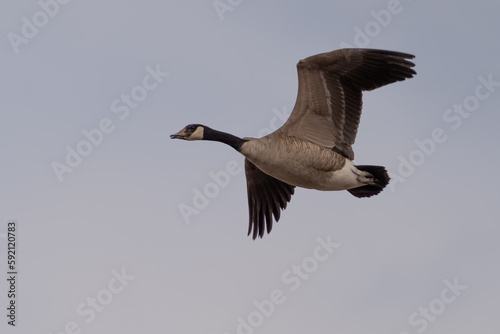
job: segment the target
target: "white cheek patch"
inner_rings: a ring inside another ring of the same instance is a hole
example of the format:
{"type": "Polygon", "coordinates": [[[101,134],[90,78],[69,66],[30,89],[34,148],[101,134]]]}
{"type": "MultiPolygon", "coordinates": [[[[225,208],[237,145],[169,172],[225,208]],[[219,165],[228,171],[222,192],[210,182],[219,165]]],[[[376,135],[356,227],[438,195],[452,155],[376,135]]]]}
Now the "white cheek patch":
{"type": "Polygon", "coordinates": [[[202,140],[203,138],[203,127],[199,126],[187,139],[188,140],[202,140]]]}

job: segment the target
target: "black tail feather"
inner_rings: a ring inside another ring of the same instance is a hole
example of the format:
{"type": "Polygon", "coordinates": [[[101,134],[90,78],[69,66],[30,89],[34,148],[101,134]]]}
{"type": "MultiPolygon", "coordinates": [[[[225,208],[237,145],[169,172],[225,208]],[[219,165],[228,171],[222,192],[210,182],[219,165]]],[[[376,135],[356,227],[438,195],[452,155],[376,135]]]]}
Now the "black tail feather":
{"type": "Polygon", "coordinates": [[[370,197],[379,193],[386,187],[389,182],[390,178],[385,168],[381,166],[361,165],[359,166],[354,166],[359,170],[364,171],[372,174],[375,180],[374,180],[373,184],[370,184],[351,189],[347,189],[352,195],[359,198],[366,197],[370,197]]]}

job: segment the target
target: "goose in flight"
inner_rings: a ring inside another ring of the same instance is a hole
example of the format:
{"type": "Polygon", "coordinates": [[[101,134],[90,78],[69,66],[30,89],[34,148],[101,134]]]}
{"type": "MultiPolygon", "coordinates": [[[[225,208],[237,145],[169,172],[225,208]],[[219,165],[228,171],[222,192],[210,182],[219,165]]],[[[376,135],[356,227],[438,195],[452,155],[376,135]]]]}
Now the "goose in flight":
{"type": "Polygon", "coordinates": [[[408,60],[415,56],[404,53],[372,49],[341,49],[335,51],[319,54],[300,60],[297,65],[298,77],[298,94],[296,103],[290,116],[283,126],[272,133],[261,138],[240,138],[231,134],[218,131],[200,124],[190,124],[177,133],[169,136],[173,139],[219,141],[232,147],[245,156],[245,169],[249,210],[249,224],[248,235],[252,234],[253,240],[258,236],[262,238],[265,232],[270,233],[273,226],[273,216],[277,223],[280,217],[280,211],[286,208],[296,187],[300,187],[325,191],[346,190],[356,197],[370,197],[381,192],[390,180],[385,168],[381,166],[357,165],[353,164],[354,154],[352,149],[359,124],[362,106],[362,91],[371,90],[395,82],[411,78],[417,73],[411,68],[415,65],[408,60]]]}

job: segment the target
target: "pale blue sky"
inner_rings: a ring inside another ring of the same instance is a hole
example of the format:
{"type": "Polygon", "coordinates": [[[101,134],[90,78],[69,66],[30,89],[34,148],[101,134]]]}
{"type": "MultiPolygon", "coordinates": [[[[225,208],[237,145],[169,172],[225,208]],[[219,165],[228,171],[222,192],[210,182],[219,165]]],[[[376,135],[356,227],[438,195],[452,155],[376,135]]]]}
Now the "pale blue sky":
{"type": "MultiPolygon", "coordinates": [[[[500,196],[498,141],[500,82],[498,2],[342,1],[331,3],[320,1],[219,1],[232,8],[219,16],[211,1],[74,1],[64,4],[42,0],[49,16],[36,1],[12,2],[3,6],[0,22],[2,60],[0,146],[3,158],[0,188],[0,267],[6,268],[6,230],[9,219],[18,221],[18,329],[7,326],[4,306],[0,326],[2,333],[59,333],[72,328],[83,333],[237,333],[251,330],[255,333],[446,333],[498,333],[499,268],[500,196]],[[392,184],[376,197],[358,200],[347,192],[326,192],[298,189],[270,235],[255,241],[246,236],[248,215],[243,157],[227,146],[211,142],[180,142],[168,138],[189,123],[199,123],[240,136],[256,136],[262,130],[283,124],[278,115],[291,112],[297,92],[296,62],[313,54],[334,50],[346,44],[414,53],[417,77],[364,94],[363,116],[354,148],[357,163],[383,165],[393,174],[392,184]],[[215,194],[186,222],[178,208],[192,206],[195,193],[207,189],[215,194]],[[231,172],[228,184],[214,188],[212,174],[226,170],[229,162],[231,172]],[[273,309],[268,316],[255,305],[274,298],[273,309]],[[88,155],[67,165],[68,148],[88,155]],[[330,254],[317,238],[339,244],[330,254]],[[54,170],[54,163],[67,166],[59,179],[54,170]],[[402,161],[413,161],[410,171],[403,172],[402,161]],[[85,144],[87,130],[95,144],[85,144]],[[415,142],[426,143],[427,155],[415,142]],[[38,19],[37,33],[29,28],[38,19]]],[[[7,281],[0,280],[0,305],[7,305],[7,281]]]]}

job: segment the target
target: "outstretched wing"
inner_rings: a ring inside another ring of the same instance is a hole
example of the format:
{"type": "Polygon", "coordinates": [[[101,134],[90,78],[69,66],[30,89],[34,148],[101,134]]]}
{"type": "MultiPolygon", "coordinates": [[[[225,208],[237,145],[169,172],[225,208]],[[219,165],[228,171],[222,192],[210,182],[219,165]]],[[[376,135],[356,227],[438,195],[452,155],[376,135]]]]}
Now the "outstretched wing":
{"type": "Polygon", "coordinates": [[[273,223],[273,214],[276,222],[280,219],[280,210],[285,209],[293,194],[295,187],[281,181],[263,172],[247,159],[245,159],[245,169],[247,184],[247,188],[249,211],[249,223],[248,236],[253,231],[253,240],[258,236],[262,238],[267,226],[267,233],[270,233],[273,223]]]}
{"type": "Polygon", "coordinates": [[[297,66],[299,85],[297,100],[293,110],[287,122],[278,130],[286,134],[310,141],[322,146],[334,149],[349,159],[354,160],[354,154],[351,147],[354,143],[360,119],[362,104],[362,91],[374,89],[397,81],[401,81],[411,77],[417,73],[411,68],[415,65],[407,60],[415,57],[412,55],[398,52],[370,49],[341,49],[334,51],[320,54],[300,60],[297,66]]]}

